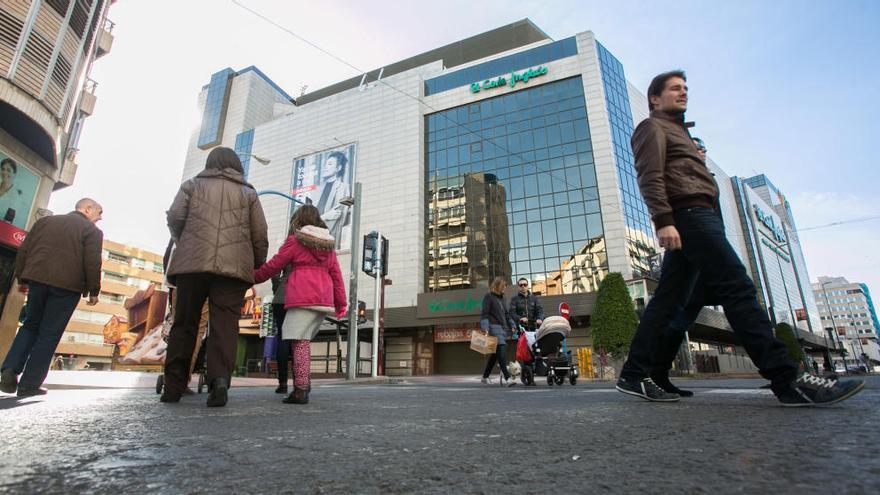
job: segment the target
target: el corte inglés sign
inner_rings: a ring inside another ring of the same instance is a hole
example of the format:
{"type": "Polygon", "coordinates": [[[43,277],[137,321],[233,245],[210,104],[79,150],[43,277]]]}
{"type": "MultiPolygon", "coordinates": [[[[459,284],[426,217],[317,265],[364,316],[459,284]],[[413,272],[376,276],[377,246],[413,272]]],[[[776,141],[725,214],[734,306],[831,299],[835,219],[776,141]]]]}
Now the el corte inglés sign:
{"type": "Polygon", "coordinates": [[[513,71],[510,72],[509,76],[500,76],[496,78],[488,79],[481,82],[475,82],[470,85],[471,92],[476,93],[484,90],[498,87],[502,87],[506,85],[512,88],[519,82],[527,83],[530,79],[541,76],[548,73],[548,66],[538,66],[518,73],[513,71]]]}

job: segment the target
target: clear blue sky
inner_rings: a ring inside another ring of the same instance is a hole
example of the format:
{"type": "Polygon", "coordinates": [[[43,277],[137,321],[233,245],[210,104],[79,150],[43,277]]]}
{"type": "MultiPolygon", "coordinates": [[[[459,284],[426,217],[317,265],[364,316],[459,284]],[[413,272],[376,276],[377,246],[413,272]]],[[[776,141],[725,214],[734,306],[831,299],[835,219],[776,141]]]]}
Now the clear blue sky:
{"type": "MultiPolygon", "coordinates": [[[[371,69],[527,17],[557,40],[588,29],[623,62],[627,78],[643,91],[654,74],[674,67],[687,70],[691,90],[689,119],[697,121],[696,133],[706,140],[710,155],[731,175],[766,173],[791,201],[800,228],[880,214],[880,201],[876,200],[880,106],[880,28],[880,2],[870,1],[605,1],[445,1],[441,2],[351,1],[294,2],[275,0],[240,0],[362,69],[371,69]]],[[[92,77],[99,82],[97,111],[87,122],[80,145],[79,170],[75,185],[54,195],[49,207],[56,211],[67,211],[79,196],[94,196],[105,204],[105,236],[161,252],[167,240],[163,214],[178,187],[190,132],[199,124],[196,96],[213,72],[228,66],[237,69],[255,64],[289,93],[297,95],[304,84],[313,90],[355,75],[354,71],[256,18],[228,0],[153,0],[149,2],[118,2],[109,13],[117,24],[114,51],[96,63],[92,77]]],[[[811,276],[838,275],[865,282],[880,295],[880,220],[804,232],[802,236],[811,276]]]]}

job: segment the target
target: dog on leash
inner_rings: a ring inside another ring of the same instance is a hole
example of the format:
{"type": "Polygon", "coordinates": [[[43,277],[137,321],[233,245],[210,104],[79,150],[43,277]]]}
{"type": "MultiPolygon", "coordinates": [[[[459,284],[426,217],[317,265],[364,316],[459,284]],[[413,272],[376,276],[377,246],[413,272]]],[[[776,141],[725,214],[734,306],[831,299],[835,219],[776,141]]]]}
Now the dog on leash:
{"type": "Polygon", "coordinates": [[[512,380],[518,380],[522,373],[522,366],[519,362],[515,361],[511,363],[507,366],[512,380]]]}

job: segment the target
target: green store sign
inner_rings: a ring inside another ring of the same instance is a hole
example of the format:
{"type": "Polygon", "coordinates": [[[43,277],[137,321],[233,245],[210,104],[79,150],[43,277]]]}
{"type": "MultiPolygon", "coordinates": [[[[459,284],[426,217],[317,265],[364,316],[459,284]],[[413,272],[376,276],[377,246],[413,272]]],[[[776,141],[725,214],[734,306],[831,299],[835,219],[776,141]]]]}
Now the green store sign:
{"type": "Polygon", "coordinates": [[[780,226],[776,225],[775,220],[772,215],[767,214],[755,203],[753,203],[753,208],[757,219],[772,232],[773,236],[777,242],[784,243],[787,241],[784,231],[780,226]]]}
{"type": "Polygon", "coordinates": [[[466,289],[461,290],[418,294],[417,313],[417,318],[430,318],[472,315],[480,315],[482,299],[487,289],[466,289]]]}
{"type": "Polygon", "coordinates": [[[530,79],[547,74],[549,70],[547,66],[540,66],[535,68],[531,68],[518,73],[511,71],[509,76],[501,76],[491,79],[487,79],[481,82],[475,82],[470,85],[471,93],[477,93],[483,90],[499,87],[507,85],[512,88],[519,82],[527,83],[530,79]]]}

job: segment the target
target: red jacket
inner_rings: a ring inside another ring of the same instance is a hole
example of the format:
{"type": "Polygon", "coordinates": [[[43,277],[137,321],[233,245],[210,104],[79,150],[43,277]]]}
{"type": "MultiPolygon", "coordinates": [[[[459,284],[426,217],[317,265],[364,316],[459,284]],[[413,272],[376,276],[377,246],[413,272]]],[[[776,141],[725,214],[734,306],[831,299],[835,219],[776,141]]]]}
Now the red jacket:
{"type": "Polygon", "coordinates": [[[307,226],[287,238],[277,254],[270,260],[254,271],[255,284],[263,282],[280,272],[288,263],[293,267],[285,287],[285,309],[297,307],[335,313],[337,317],[342,317],[346,311],[346,298],[345,289],[338,260],[334,249],[335,245],[334,239],[326,229],[311,226],[307,226]]]}

